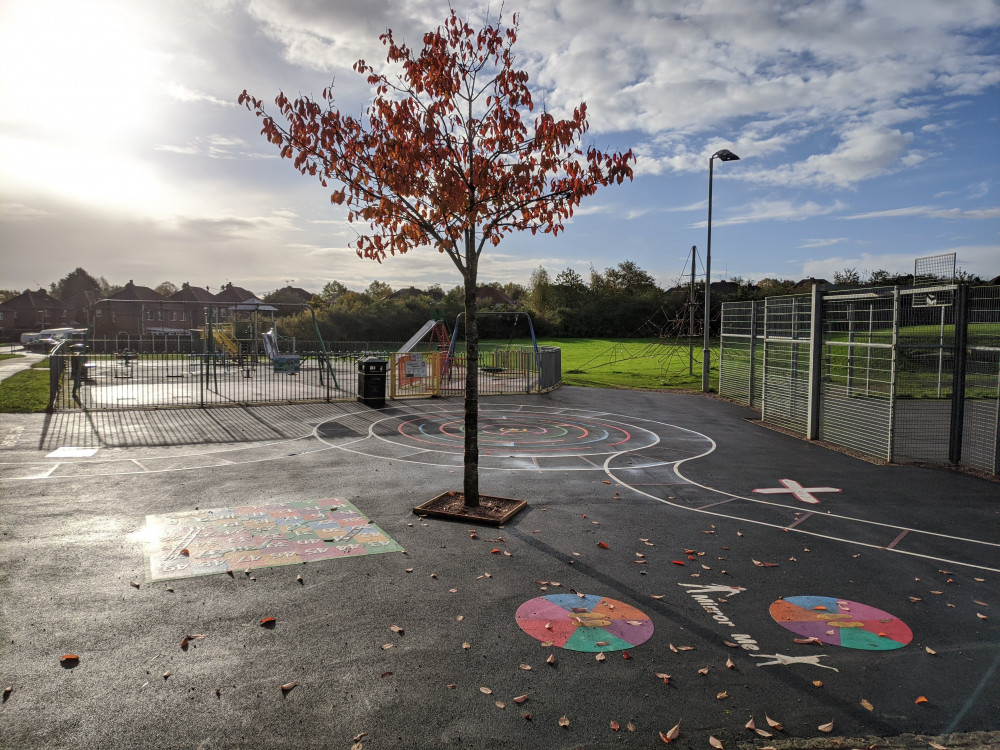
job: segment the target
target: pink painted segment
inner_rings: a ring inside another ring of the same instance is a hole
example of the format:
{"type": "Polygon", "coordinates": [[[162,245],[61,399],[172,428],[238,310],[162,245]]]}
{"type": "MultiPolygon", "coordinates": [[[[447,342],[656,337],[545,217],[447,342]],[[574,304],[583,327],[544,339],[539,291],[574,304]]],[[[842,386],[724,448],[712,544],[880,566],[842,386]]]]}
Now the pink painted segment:
{"type": "Polygon", "coordinates": [[[899,534],[887,547],[887,549],[894,549],[899,542],[909,533],[909,530],[905,530],[899,534]]]}

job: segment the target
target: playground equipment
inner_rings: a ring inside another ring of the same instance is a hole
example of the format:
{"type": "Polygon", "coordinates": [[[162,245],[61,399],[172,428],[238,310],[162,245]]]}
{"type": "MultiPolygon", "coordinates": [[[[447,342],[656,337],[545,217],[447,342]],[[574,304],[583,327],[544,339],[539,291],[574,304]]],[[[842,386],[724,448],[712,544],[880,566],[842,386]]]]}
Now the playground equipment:
{"type": "Polygon", "coordinates": [[[411,386],[418,381],[440,372],[441,364],[439,358],[424,357],[422,352],[413,351],[425,340],[423,351],[445,352],[448,348],[449,341],[445,322],[435,319],[430,319],[405,343],[400,348],[395,355],[397,388],[405,388],[411,386]]]}
{"type": "MultiPolygon", "coordinates": [[[[479,311],[476,316],[513,316],[514,318],[506,349],[495,347],[491,349],[485,348],[481,342],[479,362],[479,370],[496,375],[500,375],[512,369],[516,369],[518,375],[522,375],[522,367],[518,364],[511,346],[518,320],[523,316],[527,323],[528,330],[530,334],[535,361],[539,373],[541,373],[541,359],[537,341],[530,315],[526,312],[516,311],[479,311]]],[[[448,354],[442,374],[450,380],[460,322],[466,313],[462,312],[457,317],[449,347],[448,354]]],[[[521,351],[515,353],[521,355],[521,351]]]]}

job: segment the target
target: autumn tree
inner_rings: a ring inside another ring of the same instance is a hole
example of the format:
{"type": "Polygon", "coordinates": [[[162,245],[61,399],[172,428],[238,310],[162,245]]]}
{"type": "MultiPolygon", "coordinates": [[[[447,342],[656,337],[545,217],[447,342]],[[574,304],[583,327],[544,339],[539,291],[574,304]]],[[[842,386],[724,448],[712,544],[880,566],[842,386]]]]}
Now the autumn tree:
{"type": "Polygon", "coordinates": [[[544,111],[529,121],[533,105],[526,72],[514,69],[513,47],[517,37],[517,18],[505,29],[499,20],[476,30],[452,11],[442,26],[424,35],[419,50],[397,41],[391,30],[379,37],[387,50],[387,65],[398,72],[391,76],[360,60],[353,67],[374,90],[374,98],[361,118],[340,113],[329,87],[320,98],[276,96],[277,115],[269,115],[261,101],[244,91],[238,101],[263,120],[262,134],[303,174],[314,176],[331,191],[331,203],[346,206],[348,222],[362,224],[353,247],[359,256],[379,262],[387,256],[429,246],[448,256],[464,278],[467,365],[464,430],[464,499],[467,506],[479,504],[478,451],[478,379],[477,278],[481,252],[515,230],[558,234],[583,198],[594,194],[598,187],[631,179],[632,153],[606,153],[580,145],[588,124],[583,102],[564,120],[544,111]]]}

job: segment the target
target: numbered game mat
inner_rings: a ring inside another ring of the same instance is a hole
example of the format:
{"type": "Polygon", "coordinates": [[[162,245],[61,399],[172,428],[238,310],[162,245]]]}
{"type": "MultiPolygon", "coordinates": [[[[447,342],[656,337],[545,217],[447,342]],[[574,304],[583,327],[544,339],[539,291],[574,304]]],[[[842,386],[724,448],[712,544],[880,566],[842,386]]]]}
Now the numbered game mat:
{"type": "Polygon", "coordinates": [[[402,551],[400,546],[349,502],[334,498],[325,500],[188,511],[147,517],[146,538],[146,568],[148,581],[167,580],[229,572],[242,573],[259,568],[298,564],[334,558],[402,551]]]}

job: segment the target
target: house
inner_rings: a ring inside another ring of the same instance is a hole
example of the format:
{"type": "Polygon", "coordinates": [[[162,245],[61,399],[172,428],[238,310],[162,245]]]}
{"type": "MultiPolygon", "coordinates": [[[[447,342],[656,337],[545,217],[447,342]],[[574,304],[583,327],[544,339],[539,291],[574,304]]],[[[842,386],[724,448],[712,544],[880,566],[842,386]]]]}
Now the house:
{"type": "Polygon", "coordinates": [[[162,335],[187,335],[192,324],[190,312],[185,302],[168,300],[151,288],[137,285],[131,279],[122,290],[94,304],[92,316],[92,337],[127,341],[132,338],[162,335]]]}
{"type": "Polygon", "coordinates": [[[519,306],[513,299],[501,290],[491,286],[479,286],[477,292],[477,304],[480,309],[497,308],[515,309],[519,306]]]}
{"type": "Polygon", "coordinates": [[[187,315],[188,328],[200,328],[206,325],[205,307],[213,307],[217,304],[215,295],[202,287],[192,286],[187,282],[183,282],[181,289],[171,295],[167,299],[172,302],[184,304],[187,315]]]}
{"type": "Polygon", "coordinates": [[[69,326],[74,322],[71,308],[64,302],[50,295],[42,289],[35,291],[27,290],[0,304],[0,339],[16,341],[21,333],[42,331],[43,329],[69,326]]]}

